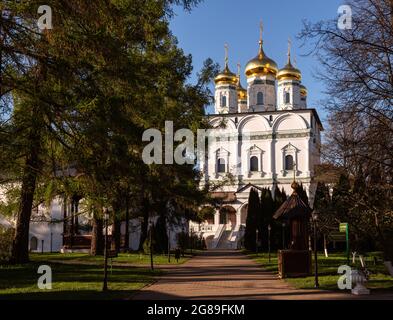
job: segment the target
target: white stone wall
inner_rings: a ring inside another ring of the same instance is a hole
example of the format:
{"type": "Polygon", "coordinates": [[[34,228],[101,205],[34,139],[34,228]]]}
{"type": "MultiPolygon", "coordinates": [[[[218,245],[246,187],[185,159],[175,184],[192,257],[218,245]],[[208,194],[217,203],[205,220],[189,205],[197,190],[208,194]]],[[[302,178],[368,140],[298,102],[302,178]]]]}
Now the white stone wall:
{"type": "Polygon", "coordinates": [[[41,252],[42,250],[45,252],[50,252],[52,248],[52,252],[59,252],[62,246],[63,222],[56,222],[63,218],[62,213],[63,201],[59,198],[55,198],[52,202],[49,209],[42,206],[40,206],[38,211],[38,215],[33,213],[33,220],[30,224],[29,235],[29,249],[34,252],[41,252]],[[36,250],[31,250],[32,248],[30,246],[32,237],[36,237],[38,246],[36,250]]]}
{"type": "Polygon", "coordinates": [[[215,96],[215,112],[218,114],[232,113],[236,113],[238,109],[238,99],[236,87],[232,85],[226,85],[222,84],[216,87],[215,96]],[[226,106],[222,106],[222,97],[226,96],[226,106]]]}
{"type": "Polygon", "coordinates": [[[248,103],[248,107],[249,111],[257,111],[255,112],[264,111],[274,111],[276,107],[276,88],[275,84],[266,83],[266,81],[275,83],[275,77],[271,75],[264,75],[266,76],[248,77],[247,80],[248,103]],[[262,92],[263,96],[264,104],[259,106],[257,103],[257,96],[258,92],[262,92]]]}
{"type": "MultiPolygon", "coordinates": [[[[275,182],[280,188],[284,187],[287,193],[291,193],[290,187],[295,173],[296,180],[303,183],[306,189],[314,190],[311,184],[314,173],[314,166],[319,163],[319,156],[320,132],[311,110],[293,112],[268,112],[252,114],[225,116],[226,129],[217,129],[217,136],[220,136],[220,142],[215,139],[209,144],[208,157],[208,162],[205,168],[205,178],[210,181],[218,181],[226,176],[217,172],[217,158],[224,158],[226,162],[227,172],[233,174],[235,184],[222,187],[222,191],[235,191],[240,187],[249,183],[259,186],[272,188],[275,182]],[[249,163],[252,155],[258,156],[259,172],[250,172],[249,163]],[[296,165],[295,171],[285,169],[285,156],[291,154],[296,165]],[[239,134],[243,139],[238,139],[239,134]]],[[[222,123],[222,117],[211,118],[211,125],[222,123]]]]}
{"type": "Polygon", "coordinates": [[[301,104],[300,95],[300,82],[295,80],[283,80],[278,82],[278,89],[277,106],[277,110],[288,110],[306,108],[304,104],[303,105],[301,104]],[[289,104],[285,103],[285,97],[284,95],[287,91],[290,95],[290,100],[289,104]]]}

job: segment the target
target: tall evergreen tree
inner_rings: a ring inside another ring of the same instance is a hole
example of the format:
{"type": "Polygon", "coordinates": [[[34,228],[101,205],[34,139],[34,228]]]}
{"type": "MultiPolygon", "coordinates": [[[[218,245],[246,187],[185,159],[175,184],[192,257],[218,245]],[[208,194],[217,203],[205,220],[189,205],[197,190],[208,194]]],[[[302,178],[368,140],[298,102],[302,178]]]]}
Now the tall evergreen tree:
{"type": "Polygon", "coordinates": [[[270,189],[268,188],[261,196],[261,214],[263,217],[260,224],[258,225],[259,229],[260,238],[262,243],[262,248],[267,250],[268,246],[268,228],[269,224],[271,226],[273,222],[273,217],[275,210],[275,204],[270,189]]]}
{"type": "Polygon", "coordinates": [[[252,188],[249,195],[248,204],[246,224],[244,239],[244,245],[246,249],[252,251],[256,251],[256,239],[257,221],[257,217],[260,212],[260,201],[257,189],[252,188]]]}
{"type": "MultiPolygon", "coordinates": [[[[1,9],[6,5],[9,15],[2,15],[1,31],[12,36],[1,43],[1,99],[8,92],[10,114],[18,114],[12,110],[18,106],[26,124],[24,132],[15,126],[11,128],[1,125],[1,143],[4,150],[19,144],[18,139],[24,138],[26,151],[1,156],[1,163],[12,162],[15,166],[14,182],[20,182],[21,188],[17,226],[13,252],[15,262],[26,262],[28,258],[28,236],[30,216],[37,185],[57,179],[59,170],[65,172],[72,164],[84,178],[84,195],[98,208],[94,216],[96,226],[94,230],[99,233],[99,223],[103,205],[114,207],[117,248],[119,243],[119,221],[124,215],[125,205],[122,199],[125,192],[141,200],[137,205],[145,210],[142,215],[145,225],[150,216],[155,213],[153,191],[157,192],[157,176],[171,177],[175,182],[168,186],[166,199],[175,198],[189,207],[202,199],[193,196],[187,203],[177,190],[186,185],[188,194],[198,194],[198,174],[192,166],[158,168],[146,165],[141,161],[142,143],[141,138],[143,130],[150,128],[164,129],[165,120],[173,120],[177,128],[203,128],[204,107],[210,100],[210,93],[207,86],[216,69],[213,63],[207,62],[196,86],[186,84],[186,79],[192,73],[191,58],[183,53],[169,29],[169,20],[173,13],[173,4],[181,4],[189,11],[199,0],[138,1],[128,0],[116,1],[98,0],[88,4],[78,1],[49,1],[55,17],[53,30],[44,32],[37,30],[35,21],[31,19],[31,12],[36,12],[40,1],[31,0],[22,2],[10,1],[2,2],[1,9]],[[58,144],[59,151],[54,158],[47,147],[58,144]],[[19,166],[22,158],[23,165],[22,175],[19,166]],[[49,166],[44,166],[47,157],[49,166]],[[141,174],[145,184],[141,185],[141,174]]],[[[101,239],[98,233],[93,239],[101,239]]]]}

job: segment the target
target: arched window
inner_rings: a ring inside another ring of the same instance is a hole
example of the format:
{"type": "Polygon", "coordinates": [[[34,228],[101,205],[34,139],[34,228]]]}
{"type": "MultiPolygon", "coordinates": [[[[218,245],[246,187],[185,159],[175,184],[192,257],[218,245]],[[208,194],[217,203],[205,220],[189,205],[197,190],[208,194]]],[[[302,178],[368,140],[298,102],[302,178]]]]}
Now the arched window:
{"type": "Polygon", "coordinates": [[[285,92],[284,95],[284,102],[285,104],[289,104],[290,102],[290,94],[289,92],[285,92]]]}
{"type": "Polygon", "coordinates": [[[227,97],[226,96],[222,96],[222,107],[226,107],[227,105],[227,97]]]}
{"type": "Polygon", "coordinates": [[[285,170],[294,170],[294,164],[293,157],[292,155],[288,155],[286,156],[285,157],[285,170]]]}
{"type": "Polygon", "coordinates": [[[258,172],[259,170],[258,161],[258,157],[254,156],[253,155],[250,159],[250,172],[258,172]]]}
{"type": "Polygon", "coordinates": [[[34,235],[32,238],[31,236],[30,243],[30,251],[34,251],[38,250],[38,240],[34,235]]]}
{"type": "Polygon", "coordinates": [[[226,171],[226,164],[224,159],[223,158],[219,158],[217,161],[217,172],[220,173],[225,173],[226,171]]]}
{"type": "Polygon", "coordinates": [[[263,105],[264,103],[264,97],[262,92],[258,92],[257,95],[257,105],[263,105]]]}

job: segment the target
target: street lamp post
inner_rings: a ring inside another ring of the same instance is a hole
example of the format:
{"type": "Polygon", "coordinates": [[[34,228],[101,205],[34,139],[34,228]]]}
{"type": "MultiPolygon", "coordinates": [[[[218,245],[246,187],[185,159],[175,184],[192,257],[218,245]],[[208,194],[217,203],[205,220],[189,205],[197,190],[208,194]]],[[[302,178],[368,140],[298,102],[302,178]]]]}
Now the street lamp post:
{"type": "Polygon", "coordinates": [[[270,264],[271,258],[271,226],[269,223],[268,228],[268,260],[270,264]]]}
{"type": "Polygon", "coordinates": [[[102,291],[106,291],[108,290],[107,281],[107,276],[108,256],[108,249],[107,251],[108,245],[108,229],[109,213],[107,208],[104,208],[104,217],[105,229],[104,248],[104,274],[103,287],[102,291]]]}
{"type": "Polygon", "coordinates": [[[312,214],[312,218],[314,230],[314,269],[315,283],[314,287],[319,289],[318,273],[317,246],[317,226],[318,214],[315,210],[312,214]]]}

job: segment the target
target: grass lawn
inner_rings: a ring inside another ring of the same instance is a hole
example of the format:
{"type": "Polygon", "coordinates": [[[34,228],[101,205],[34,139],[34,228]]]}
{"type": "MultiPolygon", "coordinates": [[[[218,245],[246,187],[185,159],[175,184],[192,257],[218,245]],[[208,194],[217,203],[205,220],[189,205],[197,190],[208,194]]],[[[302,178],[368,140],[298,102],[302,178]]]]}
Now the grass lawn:
{"type": "MultiPolygon", "coordinates": [[[[92,299],[97,300],[130,298],[137,290],[154,281],[154,277],[162,273],[158,270],[151,271],[146,265],[150,265],[150,256],[131,253],[123,253],[113,260],[113,268],[108,268],[108,283],[109,291],[105,293],[101,292],[103,277],[103,256],[94,257],[87,254],[79,253],[62,254],[58,253],[44,254],[35,253],[30,255],[31,263],[21,265],[0,265],[0,299],[68,299],[79,300],[92,299]],[[38,265],[48,264],[52,269],[52,290],[40,290],[37,285],[37,281],[40,275],[37,273],[38,265]]],[[[158,265],[168,264],[167,256],[161,255],[156,255],[153,262],[158,265]]],[[[182,263],[190,258],[191,254],[186,254],[186,256],[180,259],[178,263],[182,263]]],[[[171,256],[171,264],[176,264],[175,257],[171,256]]]]}
{"type": "MultiPolygon", "coordinates": [[[[30,256],[31,261],[40,261],[44,260],[47,261],[60,262],[81,264],[83,263],[87,264],[88,263],[103,263],[103,256],[92,256],[88,254],[84,253],[69,253],[65,254],[57,253],[31,253],[30,256]]],[[[122,265],[126,264],[139,266],[150,266],[150,255],[146,254],[132,253],[120,253],[117,258],[113,258],[113,265],[121,264],[122,265]]],[[[173,264],[181,264],[190,259],[192,256],[188,251],[183,258],[182,256],[177,263],[172,253],[171,257],[171,261],[169,264],[167,255],[154,255],[153,257],[154,265],[173,264]]]]}
{"type": "MultiPolygon", "coordinates": [[[[327,290],[338,290],[337,283],[340,276],[337,272],[339,265],[345,265],[347,261],[344,253],[330,253],[328,259],[322,254],[318,254],[318,269],[320,289],[327,290]]],[[[381,291],[388,290],[393,291],[393,277],[390,276],[384,266],[379,253],[369,253],[366,259],[366,265],[370,272],[371,272],[369,282],[366,284],[369,289],[381,291]],[[373,256],[379,257],[377,265],[374,265],[373,256]]],[[[277,259],[277,253],[271,253],[271,261],[268,260],[268,253],[260,253],[258,254],[246,252],[247,255],[263,266],[263,268],[269,271],[277,273],[278,272],[277,259]]],[[[292,284],[297,288],[302,289],[314,289],[314,275],[303,278],[288,278],[284,280],[292,284]]],[[[357,258],[357,265],[351,267],[359,267],[360,265],[357,258]]]]}

